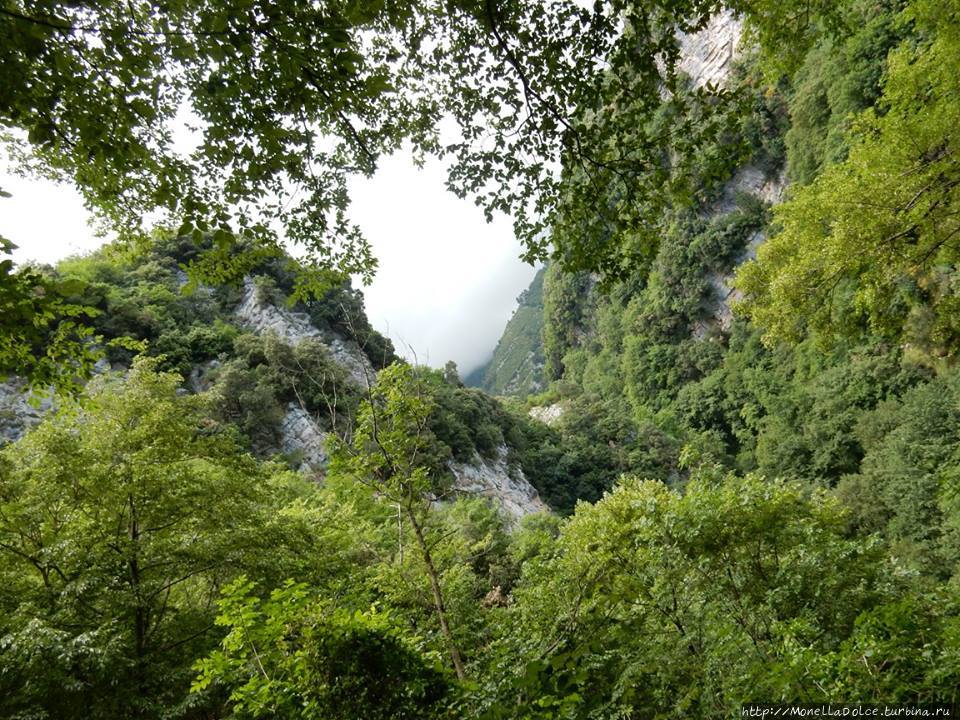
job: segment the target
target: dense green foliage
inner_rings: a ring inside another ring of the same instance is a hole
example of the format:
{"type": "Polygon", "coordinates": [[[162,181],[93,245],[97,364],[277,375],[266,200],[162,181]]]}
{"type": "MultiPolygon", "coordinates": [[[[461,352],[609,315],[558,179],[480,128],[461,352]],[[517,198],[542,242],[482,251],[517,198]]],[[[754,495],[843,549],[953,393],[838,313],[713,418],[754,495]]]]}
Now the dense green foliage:
{"type": "Polygon", "coordinates": [[[503,698],[486,707],[490,717],[730,717],[745,698],[812,702],[854,697],[874,701],[955,702],[956,536],[958,445],[956,338],[952,335],[955,195],[952,142],[957,124],[954,41],[960,19],[950,3],[837,3],[839,23],[825,19],[778,64],[762,53],[740,71],[740,82],[756,83],[753,61],[790,73],[758,94],[750,164],[766,173],[768,183],[784,169],[794,185],[773,212],[748,196],[705,203],[697,214],[674,208],[663,215],[656,255],[618,284],[553,266],[545,279],[544,354],[551,386],[528,404],[551,410],[563,462],[583,461],[576,492],[591,501],[613,486],[613,495],[576,511],[546,567],[535,569],[529,596],[517,588],[515,602],[544,625],[510,625],[499,649],[519,668],[511,679],[490,679],[503,698]],[[775,534],[811,517],[808,540],[769,537],[756,521],[781,501],[811,503],[785,510],[775,534]],[[832,569],[810,580],[777,549],[774,572],[763,561],[767,541],[775,548],[803,548],[800,558],[832,569]],[[739,273],[748,319],[731,318],[733,270],[759,246],[758,258],[739,273]],[[621,473],[662,480],[676,492],[657,483],[616,485],[621,473]],[[790,603],[791,593],[814,587],[824,594],[790,603]],[[737,536],[750,548],[750,560],[740,566],[737,536]],[[712,573],[714,551],[723,559],[712,573]]]}
{"type": "MultiPolygon", "coordinates": [[[[0,97],[0,124],[22,171],[74,182],[91,208],[122,240],[146,239],[151,221],[190,239],[197,251],[186,263],[193,282],[237,282],[265,260],[281,260],[285,241],[301,246],[292,296],[299,300],[321,295],[351,272],[369,280],[377,262],[349,212],[349,179],[374,173],[381,158],[409,144],[418,162],[430,154],[450,159],[448,187],[474,199],[487,213],[508,212],[529,260],[552,258],[567,268],[621,278],[656,254],[663,211],[703,199],[750,150],[755,93],[748,87],[692,87],[678,68],[678,34],[702,29],[714,13],[726,7],[745,14],[750,31],[769,45],[786,37],[802,52],[824,27],[842,26],[844,19],[828,2],[775,4],[767,0],[607,0],[588,8],[577,2],[475,1],[448,3],[256,2],[238,5],[213,1],[165,5],[27,0],[0,11],[0,68],[6,81],[0,97]],[[438,132],[441,118],[453,119],[457,132],[450,136],[438,132]],[[183,120],[195,130],[190,142],[181,142],[183,120]]],[[[4,274],[0,278],[14,301],[29,300],[35,286],[4,274]]]]}
{"type": "MultiPolygon", "coordinates": [[[[531,515],[509,534],[495,509],[472,499],[436,507],[428,496],[439,489],[417,462],[430,440],[428,385],[406,366],[389,367],[359,413],[356,433],[322,488],[254,460],[237,445],[229,427],[205,419],[210,396],[177,396],[176,379],[139,360],[127,380],[102,381],[77,408],[65,408],[3,454],[3,620],[1,649],[5,711],[10,717],[398,717],[519,717],[728,716],[743,701],[828,701],[841,694],[887,702],[947,701],[958,678],[956,607],[937,583],[952,576],[952,567],[935,558],[955,543],[955,496],[950,483],[906,503],[896,473],[875,480],[879,501],[845,509],[845,492],[863,492],[855,481],[837,496],[804,484],[730,475],[711,462],[698,466],[680,491],[653,480],[625,479],[596,505],[582,504],[569,522],[531,515]],[[470,684],[460,686],[443,663],[454,641],[470,684]],[[851,530],[884,519],[879,536],[851,530]],[[915,536],[917,527],[943,527],[936,538],[915,536]],[[443,622],[439,621],[432,584],[442,593],[443,622]],[[932,500],[937,517],[919,517],[932,500]],[[410,509],[399,526],[396,505],[410,509]],[[218,610],[210,601],[222,589],[218,610]]],[[[905,413],[884,406],[860,433],[871,441],[863,474],[894,467],[890,452],[905,462],[949,467],[950,435],[918,447],[910,434],[931,421],[955,428],[956,390],[919,385],[904,395],[905,413]]]]}
{"type": "MultiPolygon", "coordinates": [[[[302,272],[271,250],[269,232],[235,265],[229,232],[167,237],[133,253],[112,250],[19,274],[5,264],[7,322],[29,346],[0,346],[0,364],[50,381],[83,373],[91,335],[114,364],[0,454],[0,714],[19,720],[74,718],[435,718],[600,720],[739,717],[746,702],[957,703],[960,669],[960,380],[954,292],[960,9],[956,1],[735,2],[757,47],[732,68],[727,91],[696,90],[674,71],[676,28],[698,28],[719,3],[599,3],[593,13],[568,3],[290,6],[290,26],[260,6],[209,16],[216,6],[131,7],[123,25],[115,9],[33,4],[0,11],[0,67],[39,81],[3,87],[0,111],[33,128],[41,154],[62,150],[36,100],[93,57],[109,61],[92,96],[44,112],[82,140],[53,165],[76,174],[90,132],[89,103],[115,100],[111,74],[130,71],[134,96],[161,66],[187,70],[170,81],[215,120],[194,163],[238,151],[223,196],[242,200],[257,177],[269,191],[300,141],[281,121],[301,113],[332,134],[334,175],[315,179],[334,190],[367,141],[375,151],[361,170],[406,137],[434,149],[433,102],[445,101],[463,129],[489,123],[493,150],[478,156],[468,131],[453,168],[453,186],[485,195],[488,208],[514,210],[520,228],[552,227],[531,249],[553,242],[557,256],[527,294],[507,346],[526,348],[493,374],[504,389],[525,373],[524,358],[542,358],[546,388],[536,396],[502,401],[462,384],[452,363],[441,372],[402,363],[363,315],[362,296],[345,283],[306,300],[302,272]],[[450,468],[484,459],[530,480],[553,510],[509,521],[486,499],[457,495],[450,468]],[[306,475],[292,471],[302,458],[279,454],[281,425],[292,411],[315,418],[332,461],[306,475]],[[244,325],[236,309],[244,298],[313,326],[298,342],[244,325]],[[251,270],[249,285],[209,287],[190,281],[183,268],[220,258],[207,268],[251,270]],[[378,375],[371,386],[350,372],[333,340],[363,351],[378,375]],[[254,58],[277,76],[270,93],[235,75],[254,58]],[[329,72],[285,105],[314,60],[329,72]],[[307,40],[321,44],[310,60],[282,62],[307,40]],[[541,186],[538,163],[558,159],[561,175],[541,186]],[[518,88],[491,81],[504,66],[523,79],[518,88]],[[731,315],[737,267],[746,316],[731,315]],[[570,63],[597,55],[610,61],[583,71],[570,63]],[[144,27],[154,29],[129,49],[119,43],[144,27]],[[250,96],[277,102],[246,115],[250,96]],[[422,95],[441,76],[454,90],[422,95]],[[344,124],[361,117],[368,123],[344,139],[344,124]],[[221,81],[196,94],[215,67],[221,81]],[[410,60],[416,42],[437,50],[410,60]],[[794,182],[773,209],[784,175],[794,182]],[[317,105],[324,88],[342,103],[317,105]]],[[[205,173],[164,174],[167,147],[138,119],[121,115],[112,133],[132,143],[89,159],[92,191],[142,211],[180,181],[202,189],[205,173]]],[[[224,198],[210,195],[186,214],[193,224],[224,198]]]]}
{"type": "Polygon", "coordinates": [[[154,373],[150,363],[139,362],[122,385],[110,380],[91,390],[87,403],[65,408],[22,441],[4,451],[0,505],[2,564],[2,709],[6,717],[106,718],[186,713],[191,704],[187,696],[193,658],[210,646],[209,628],[215,612],[212,603],[222,585],[240,571],[273,582],[292,574],[315,573],[318,558],[312,555],[313,540],[301,515],[277,512],[294,501],[304,482],[296,476],[255,462],[240,449],[230,428],[209,424],[199,398],[177,398],[178,376],[154,373]],[[261,547],[283,548],[278,557],[265,557],[261,547]]]}
{"type": "MultiPolygon", "coordinates": [[[[104,345],[105,356],[116,368],[127,367],[137,351],[157,358],[160,368],[188,377],[193,390],[210,389],[212,417],[238,427],[248,444],[259,456],[271,456],[280,448],[279,427],[290,406],[302,408],[324,429],[342,435],[349,434],[364,390],[331,353],[329,338],[342,338],[368,358],[373,369],[382,369],[396,360],[392,344],[370,326],[363,309],[362,296],[348,285],[332,289],[317,300],[289,304],[296,278],[283,261],[263,263],[253,281],[258,302],[301,313],[320,334],[294,342],[270,333],[260,335],[250,332],[235,312],[246,291],[231,286],[190,288],[179,266],[196,252],[189,240],[159,238],[148,253],[127,255],[110,246],[87,257],[66,260],[46,273],[57,283],[75,283],[77,303],[95,310],[91,330],[104,345]]],[[[551,467],[544,461],[560,443],[557,437],[478,390],[462,386],[458,379],[425,369],[417,371],[431,400],[429,457],[422,462],[438,480],[449,475],[448,462],[471,463],[478,456],[492,461],[505,449],[513,472],[523,471],[556,507],[571,507],[579,494],[572,490],[579,467],[551,467]]],[[[302,460],[294,455],[284,458],[295,466],[302,460]]]]}
{"type": "MultiPolygon", "coordinates": [[[[956,159],[960,121],[960,97],[955,79],[960,71],[960,31],[955,2],[911,2],[899,21],[914,23],[914,34],[890,53],[878,106],[858,116],[847,160],[826,167],[820,176],[776,210],[777,233],[761,250],[757,261],[742,268],[737,282],[746,294],[746,309],[771,339],[795,340],[811,332],[827,340],[854,337],[867,330],[895,340],[900,338],[938,355],[950,355],[957,346],[955,283],[958,226],[956,216],[960,168],[956,159]]],[[[872,43],[874,53],[891,44],[885,34],[874,35],[868,25],[863,43],[872,43]]],[[[847,70],[856,77],[859,69],[855,65],[847,70]]]]}
{"type": "MultiPolygon", "coordinates": [[[[3,259],[0,263],[0,373],[5,378],[12,374],[24,376],[39,388],[51,385],[64,389],[75,388],[77,379],[88,375],[97,358],[85,341],[93,334],[88,322],[96,311],[77,302],[76,296],[83,286],[75,281],[62,281],[36,268],[14,268],[13,260],[3,259]]],[[[0,235],[0,254],[9,254],[17,247],[0,235]]]]}
{"type": "MultiPolygon", "coordinates": [[[[140,252],[126,253],[116,246],[109,246],[87,257],[63,261],[56,267],[56,277],[76,283],[76,302],[96,312],[92,325],[94,332],[107,342],[121,339],[148,340],[151,354],[164,356],[165,367],[187,374],[196,363],[209,360],[230,349],[238,333],[233,312],[243,293],[240,285],[196,286],[190,283],[182,268],[198,256],[199,251],[188,238],[159,235],[149,247],[140,252]]],[[[253,269],[258,298],[308,315],[315,327],[354,341],[364,348],[375,367],[384,367],[395,359],[392,343],[371,328],[363,310],[362,295],[348,283],[332,288],[318,298],[301,302],[292,302],[297,277],[286,257],[262,262],[253,269]]],[[[113,362],[129,362],[132,354],[121,347],[108,349],[107,358],[113,362]]]]}
{"type": "Polygon", "coordinates": [[[857,31],[840,40],[827,39],[808,54],[793,80],[791,91],[790,124],[785,139],[789,159],[787,171],[791,181],[803,184],[810,182],[826,166],[846,159],[852,119],[857,113],[874,105],[881,93],[881,78],[887,53],[899,39],[898,20],[891,11],[897,8],[898,2],[889,2],[882,5],[884,12],[877,12],[876,4],[860,3],[854,7],[857,31]]]}
{"type": "Polygon", "coordinates": [[[517,603],[500,647],[521,671],[509,675],[502,691],[506,702],[491,714],[495,717],[651,717],[730,717],[738,713],[743,698],[797,698],[821,695],[814,684],[788,667],[795,659],[791,642],[809,652],[828,652],[849,634],[859,611],[891,592],[873,544],[844,537],[840,504],[818,496],[810,497],[798,486],[770,482],[758,477],[723,478],[706,471],[679,493],[658,482],[628,479],[595,506],[583,506],[563,530],[552,556],[530,564],[516,593],[517,603]],[[520,711],[506,704],[515,692],[520,711]]]}
{"type": "Polygon", "coordinates": [[[389,720],[402,717],[448,717],[446,702],[451,687],[441,668],[417,651],[416,647],[401,637],[389,617],[376,611],[348,613],[342,609],[326,609],[310,599],[309,585],[289,583],[273,591],[264,603],[252,593],[254,586],[243,578],[225,589],[217,624],[231,628],[221,647],[200,663],[201,675],[194,689],[203,690],[215,681],[226,682],[233,688],[230,695],[233,718],[285,718],[305,720],[350,717],[389,720]],[[265,670],[249,672],[258,665],[265,670]]]}

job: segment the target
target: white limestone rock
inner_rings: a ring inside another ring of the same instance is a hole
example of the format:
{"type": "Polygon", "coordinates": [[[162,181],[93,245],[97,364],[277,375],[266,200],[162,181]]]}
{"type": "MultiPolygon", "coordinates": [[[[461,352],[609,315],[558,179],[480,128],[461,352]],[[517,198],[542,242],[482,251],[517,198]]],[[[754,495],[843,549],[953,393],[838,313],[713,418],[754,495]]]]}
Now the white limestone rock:
{"type": "MultiPolygon", "coordinates": [[[[727,82],[742,39],[742,20],[730,11],[726,10],[714,16],[702,31],[680,37],[681,52],[680,69],[689,74],[696,88],[710,84],[721,87],[727,82]]],[[[737,196],[744,193],[751,195],[771,205],[777,204],[782,200],[787,183],[784,171],[774,178],[768,178],[761,168],[749,164],[737,170],[726,184],[719,200],[714,204],[703,209],[702,213],[707,219],[735,211],[737,196]]],[[[694,337],[703,340],[730,329],[733,319],[732,306],[741,296],[732,286],[734,272],[722,274],[713,273],[706,278],[712,288],[712,297],[706,302],[704,318],[695,322],[691,330],[694,337]]],[[[754,233],[734,267],[755,257],[757,248],[766,238],[763,233],[754,233]]]]}
{"type": "Polygon", "coordinates": [[[20,378],[14,377],[0,384],[0,444],[16,441],[28,430],[41,421],[44,415],[54,407],[51,396],[39,396],[29,391],[26,382],[20,378]]]}
{"type": "MultiPolygon", "coordinates": [[[[23,378],[12,376],[7,381],[0,383],[0,445],[18,440],[25,432],[41,421],[46,414],[55,408],[53,389],[49,388],[46,393],[33,393],[23,378]]],[[[113,367],[106,358],[100,358],[94,365],[92,370],[94,377],[112,371],[122,372],[127,369],[121,366],[113,367]]]]}
{"type": "Polygon", "coordinates": [[[711,18],[706,27],[698,32],[687,35],[681,35],[679,39],[681,54],[678,69],[691,77],[694,87],[699,88],[711,85],[718,87],[724,86],[727,81],[740,44],[743,30],[742,20],[730,10],[724,10],[711,18]]]}
{"type": "MultiPolygon", "coordinates": [[[[733,321],[733,315],[732,306],[742,298],[742,293],[731,285],[734,278],[734,273],[720,274],[712,273],[708,278],[715,294],[715,305],[712,315],[722,331],[728,331],[733,321]]],[[[743,252],[736,262],[736,266],[756,257],[757,248],[765,241],[766,237],[765,233],[758,231],[751,236],[743,252]]]]}
{"type": "MultiPolygon", "coordinates": [[[[679,68],[690,76],[694,86],[699,88],[710,84],[722,88],[729,80],[731,71],[739,51],[743,33],[743,21],[728,9],[713,17],[702,31],[679,37],[681,52],[679,68]]],[[[781,202],[787,185],[785,172],[774,178],[768,178],[760,167],[748,165],[739,169],[725,186],[718,202],[705,208],[702,214],[708,218],[732,212],[736,207],[736,197],[746,192],[771,205],[781,202]]],[[[723,274],[711,274],[707,279],[712,287],[713,295],[707,302],[705,317],[695,323],[691,329],[695,338],[704,339],[728,330],[733,320],[732,304],[740,298],[739,292],[732,288],[733,272],[723,274]]],[[[757,248],[766,239],[764,233],[755,233],[736,262],[735,266],[755,257],[757,248]]]]}
{"type": "Polygon", "coordinates": [[[563,415],[565,410],[564,406],[560,402],[545,406],[537,406],[530,409],[528,413],[529,417],[539,421],[549,426],[557,424],[563,415]]]}
{"type": "Polygon", "coordinates": [[[301,459],[299,470],[305,472],[322,473],[325,469],[329,459],[326,448],[327,435],[312,416],[300,406],[291,402],[279,426],[281,448],[284,453],[298,455],[301,459]]]}
{"type": "Polygon", "coordinates": [[[725,214],[733,211],[736,207],[736,200],[738,195],[745,194],[751,195],[770,205],[775,205],[782,201],[787,184],[785,169],[776,177],[768,178],[760,168],[752,165],[747,165],[737,170],[732,178],[725,184],[720,200],[716,203],[705,208],[704,215],[711,216],[725,214]]]}
{"type": "MultiPolygon", "coordinates": [[[[712,17],[704,28],[698,32],[678,35],[680,54],[678,70],[688,75],[695,89],[710,86],[722,88],[729,82],[735,62],[740,53],[743,36],[743,21],[733,11],[726,9],[712,17]]],[[[771,205],[781,202],[787,184],[784,171],[776,178],[768,178],[763,170],[756,166],[749,165],[739,168],[725,185],[718,201],[700,208],[700,215],[707,220],[736,210],[737,196],[743,193],[750,194],[771,205]]],[[[732,304],[740,295],[731,288],[733,272],[722,274],[713,274],[707,278],[713,289],[712,297],[706,299],[703,309],[704,315],[692,324],[691,331],[695,338],[708,339],[728,330],[733,321],[732,304]]],[[[751,238],[747,247],[735,266],[755,256],[757,246],[766,238],[761,232],[751,238]]]]}
{"type": "Polygon", "coordinates": [[[314,326],[306,313],[292,311],[261,300],[255,284],[252,279],[248,278],[244,280],[244,294],[235,311],[236,316],[246,326],[259,333],[273,332],[280,338],[293,345],[309,338],[316,338],[327,346],[334,360],[343,367],[357,384],[362,387],[375,380],[375,372],[369,360],[358,345],[333,333],[322,331],[314,326]]]}
{"type": "Polygon", "coordinates": [[[519,467],[511,472],[507,460],[508,450],[506,446],[499,446],[495,460],[488,461],[477,455],[471,463],[450,463],[449,467],[454,477],[454,489],[462,494],[485,497],[493,500],[510,521],[514,523],[525,515],[550,510],[541,499],[537,491],[526,479],[519,467]]]}
{"type": "MultiPolygon", "coordinates": [[[[766,234],[759,230],[751,236],[739,257],[735,260],[733,271],[724,274],[712,273],[706,277],[712,288],[712,297],[707,301],[705,318],[695,322],[691,332],[698,339],[709,337],[716,328],[724,332],[729,330],[733,320],[732,306],[742,298],[742,294],[732,286],[736,267],[756,257],[757,249],[766,239],[766,234]]],[[[733,211],[736,207],[735,198],[738,193],[748,193],[770,205],[775,205],[782,201],[787,185],[785,172],[774,178],[767,178],[759,168],[748,166],[739,170],[727,184],[720,202],[705,214],[709,216],[719,216],[733,211]]]]}

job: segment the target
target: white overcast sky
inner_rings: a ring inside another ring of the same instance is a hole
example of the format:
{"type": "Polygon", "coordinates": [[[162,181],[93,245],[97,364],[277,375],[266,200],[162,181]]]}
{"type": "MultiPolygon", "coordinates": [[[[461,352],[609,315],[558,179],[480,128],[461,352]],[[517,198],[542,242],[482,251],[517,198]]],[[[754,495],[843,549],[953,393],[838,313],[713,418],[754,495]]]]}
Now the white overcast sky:
{"type": "MultiPolygon", "coordinates": [[[[502,217],[487,225],[480,209],[444,190],[445,171],[437,161],[417,170],[407,155],[398,154],[384,160],[374,178],[352,181],[353,214],[370,240],[380,264],[374,284],[364,289],[368,316],[373,326],[390,337],[401,354],[437,368],[452,358],[464,375],[488,358],[516,304],[516,298],[532,279],[535,269],[517,259],[522,249],[513,236],[509,220],[502,217]]],[[[72,254],[88,252],[105,242],[93,234],[83,202],[73,187],[11,176],[0,168],[0,186],[14,197],[0,200],[0,233],[19,246],[13,258],[18,262],[33,260],[50,263],[72,254]]]]}

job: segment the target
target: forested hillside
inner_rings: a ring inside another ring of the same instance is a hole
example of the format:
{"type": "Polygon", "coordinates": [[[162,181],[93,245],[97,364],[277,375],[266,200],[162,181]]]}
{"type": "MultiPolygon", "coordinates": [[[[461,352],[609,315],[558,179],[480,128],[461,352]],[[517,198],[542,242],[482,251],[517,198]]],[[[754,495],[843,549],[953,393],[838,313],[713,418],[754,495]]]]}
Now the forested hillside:
{"type": "Polygon", "coordinates": [[[542,335],[543,331],[543,285],[546,268],[541,268],[535,276],[529,288],[523,292],[517,300],[517,306],[488,362],[471,373],[465,380],[466,385],[478,387],[493,395],[508,395],[525,396],[543,389],[543,369],[544,365],[542,335]]]}
{"type": "Polygon", "coordinates": [[[752,704],[878,704],[954,717],[960,680],[960,394],[957,270],[960,236],[960,5],[956,0],[733,1],[568,2],[223,4],[22,3],[0,10],[0,114],[26,164],[76,183],[104,221],[120,229],[116,244],[50,268],[0,263],[0,369],[4,370],[0,480],[0,716],[21,719],[556,719],[741,718],[752,704]],[[448,158],[451,189],[513,219],[528,260],[550,260],[524,296],[488,366],[466,388],[450,362],[443,372],[406,363],[369,323],[349,275],[373,273],[375,260],[346,213],[348,178],[400,147],[448,158]],[[205,124],[193,155],[178,155],[165,124],[185,102],[205,124]],[[440,121],[459,127],[460,139],[444,145],[440,121]],[[298,261],[282,250],[284,240],[307,248],[298,261]],[[168,219],[148,233],[147,216],[168,219]]]}

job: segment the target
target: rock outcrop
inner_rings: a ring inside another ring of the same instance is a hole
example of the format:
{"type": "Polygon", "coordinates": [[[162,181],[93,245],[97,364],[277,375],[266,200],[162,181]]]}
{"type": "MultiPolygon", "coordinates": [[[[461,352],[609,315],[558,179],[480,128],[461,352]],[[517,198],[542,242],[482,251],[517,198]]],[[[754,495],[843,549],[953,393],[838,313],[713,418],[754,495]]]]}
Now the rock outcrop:
{"type": "Polygon", "coordinates": [[[737,197],[742,194],[752,195],[766,203],[772,205],[779,203],[783,198],[787,183],[784,170],[777,177],[768,177],[761,168],[751,165],[747,165],[737,170],[729,181],[725,184],[720,198],[716,203],[705,208],[703,213],[708,216],[723,214],[733,211],[736,207],[737,197]]]}
{"type": "Polygon", "coordinates": [[[514,523],[527,514],[549,510],[546,504],[541,500],[537,491],[526,479],[519,468],[511,469],[507,461],[508,451],[507,446],[499,446],[496,456],[491,462],[476,455],[471,463],[450,463],[449,468],[454,477],[454,489],[463,494],[489,498],[501,509],[508,519],[514,523]]]}
{"type": "Polygon", "coordinates": [[[375,371],[367,357],[356,343],[345,339],[334,333],[322,331],[312,324],[307,314],[283,308],[262,299],[253,280],[248,278],[244,283],[244,294],[235,312],[236,316],[241,323],[258,333],[273,333],[288,343],[295,345],[309,338],[316,338],[326,345],[334,360],[343,367],[357,384],[364,387],[375,379],[375,371]]]}
{"type": "MultiPolygon", "coordinates": [[[[41,421],[46,414],[54,408],[52,388],[48,393],[36,393],[30,390],[24,379],[14,376],[0,384],[0,445],[18,440],[25,432],[41,421]]],[[[126,372],[127,368],[120,366],[112,368],[106,359],[102,358],[95,363],[93,370],[94,375],[101,375],[110,371],[126,372]]]]}
{"type": "Polygon", "coordinates": [[[13,378],[0,384],[0,444],[16,441],[31,427],[39,423],[42,418],[53,406],[51,398],[36,395],[30,392],[24,381],[18,378],[13,378]]]}
{"type": "Polygon", "coordinates": [[[309,413],[297,404],[290,402],[279,427],[281,448],[283,452],[300,460],[299,470],[305,472],[322,473],[328,464],[327,443],[327,435],[309,413]]]}
{"type": "MultiPolygon", "coordinates": [[[[679,69],[689,75],[695,87],[713,86],[722,87],[729,81],[731,71],[739,53],[743,32],[742,20],[728,9],[712,17],[703,31],[679,37],[681,52],[679,69]]],[[[737,196],[744,193],[751,195],[773,206],[782,200],[787,184],[784,171],[772,179],[760,168],[749,164],[739,169],[726,184],[718,201],[702,211],[704,216],[713,217],[732,212],[736,207],[737,196]]],[[[705,317],[695,323],[691,329],[694,336],[703,339],[716,332],[729,330],[733,320],[732,305],[742,296],[732,286],[734,271],[722,274],[712,273],[707,279],[713,290],[713,296],[705,308],[705,317]]],[[[743,251],[734,263],[734,267],[756,256],[757,249],[766,239],[765,234],[759,232],[750,237],[743,251]]]]}
{"type": "Polygon", "coordinates": [[[558,402],[547,406],[537,406],[529,409],[528,416],[549,426],[557,424],[563,415],[565,410],[563,404],[558,402]]]}
{"type": "MultiPolygon", "coordinates": [[[[726,273],[711,273],[707,278],[713,293],[705,308],[705,316],[694,324],[692,331],[694,336],[702,339],[710,335],[716,328],[724,332],[728,330],[733,321],[732,307],[743,295],[732,286],[736,267],[743,263],[756,257],[757,249],[766,239],[766,233],[761,231],[751,235],[739,256],[735,261],[733,270],[726,273]]],[[[738,171],[725,187],[721,200],[706,212],[706,216],[717,216],[733,211],[736,206],[735,197],[741,193],[750,194],[770,205],[778,204],[783,198],[787,183],[784,171],[774,178],[767,178],[759,168],[747,166],[738,171]]]]}
{"type": "MultiPolygon", "coordinates": [[[[252,280],[246,280],[243,297],[235,312],[240,322],[258,333],[274,333],[288,343],[295,344],[309,338],[317,339],[326,345],[335,361],[341,364],[359,385],[364,386],[368,378],[375,379],[375,371],[359,346],[332,333],[321,331],[312,324],[308,315],[282,308],[261,299],[252,280]]],[[[548,509],[519,468],[511,469],[507,461],[508,448],[500,447],[495,460],[487,461],[476,455],[472,463],[451,463],[449,467],[454,477],[454,487],[460,494],[486,496],[496,504],[513,523],[524,515],[548,509]]],[[[299,470],[322,475],[328,463],[327,434],[309,413],[294,403],[290,403],[278,429],[282,451],[300,461],[299,470]]]]}
{"type": "Polygon", "coordinates": [[[700,88],[709,85],[721,87],[727,82],[740,44],[743,29],[741,20],[730,10],[725,10],[711,18],[706,27],[698,32],[681,36],[679,40],[681,53],[678,69],[687,74],[691,79],[694,87],[700,88]]]}

